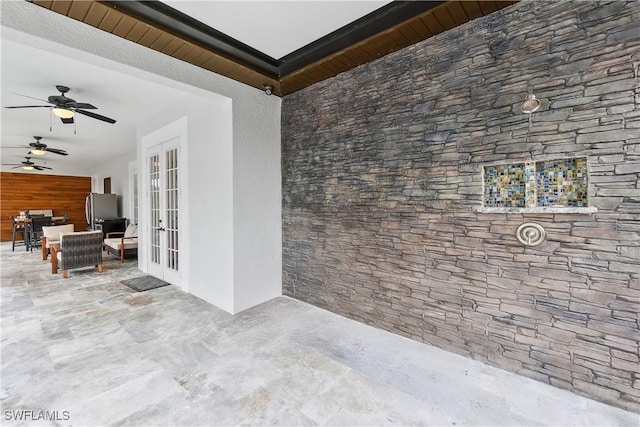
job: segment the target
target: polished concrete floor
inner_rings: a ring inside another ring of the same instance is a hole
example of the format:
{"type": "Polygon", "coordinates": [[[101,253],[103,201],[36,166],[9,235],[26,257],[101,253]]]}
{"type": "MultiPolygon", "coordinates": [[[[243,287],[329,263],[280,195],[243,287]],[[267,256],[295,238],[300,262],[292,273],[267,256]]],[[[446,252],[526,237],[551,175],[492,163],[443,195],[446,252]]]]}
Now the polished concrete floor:
{"type": "Polygon", "coordinates": [[[122,264],[108,254],[103,274],[92,269],[71,271],[68,280],[52,274],[38,253],[13,252],[5,243],[1,247],[1,425],[148,426],[269,425],[327,425],[336,426],[411,425],[527,425],[636,425],[640,424],[639,416],[352,321],[284,296],[233,316],[171,286],[138,293],[120,284],[120,280],[141,275],[133,260],[122,264]]]}

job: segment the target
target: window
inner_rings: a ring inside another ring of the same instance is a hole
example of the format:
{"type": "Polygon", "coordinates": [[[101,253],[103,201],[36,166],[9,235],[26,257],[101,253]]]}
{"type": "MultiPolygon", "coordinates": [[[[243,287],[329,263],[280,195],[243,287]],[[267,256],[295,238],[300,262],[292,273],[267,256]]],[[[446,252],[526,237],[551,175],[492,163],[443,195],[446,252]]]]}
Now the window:
{"type": "Polygon", "coordinates": [[[130,203],[130,223],[138,225],[139,217],[139,212],[138,205],[139,207],[138,186],[138,177],[136,163],[135,161],[129,164],[129,181],[130,203]]]}

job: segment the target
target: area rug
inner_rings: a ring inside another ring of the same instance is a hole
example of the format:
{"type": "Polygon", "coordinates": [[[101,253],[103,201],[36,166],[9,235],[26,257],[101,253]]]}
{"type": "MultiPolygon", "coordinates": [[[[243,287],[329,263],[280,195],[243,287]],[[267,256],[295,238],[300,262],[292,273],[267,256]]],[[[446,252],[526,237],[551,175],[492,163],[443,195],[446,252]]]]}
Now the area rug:
{"type": "Polygon", "coordinates": [[[170,284],[152,276],[148,275],[121,281],[120,283],[133,289],[139,292],[141,292],[165,286],[170,284]]]}

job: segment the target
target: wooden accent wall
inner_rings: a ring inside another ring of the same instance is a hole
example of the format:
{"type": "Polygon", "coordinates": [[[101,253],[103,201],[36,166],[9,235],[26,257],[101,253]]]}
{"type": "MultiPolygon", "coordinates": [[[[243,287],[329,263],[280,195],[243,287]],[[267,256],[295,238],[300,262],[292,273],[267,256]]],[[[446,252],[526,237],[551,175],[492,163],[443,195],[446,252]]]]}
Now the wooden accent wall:
{"type": "Polygon", "coordinates": [[[52,209],[55,216],[69,215],[69,223],[74,223],[76,231],[83,231],[87,229],[85,214],[85,198],[91,191],[91,178],[89,177],[0,172],[0,241],[12,241],[12,224],[8,216],[16,216],[21,211],[40,209],[52,209]]]}

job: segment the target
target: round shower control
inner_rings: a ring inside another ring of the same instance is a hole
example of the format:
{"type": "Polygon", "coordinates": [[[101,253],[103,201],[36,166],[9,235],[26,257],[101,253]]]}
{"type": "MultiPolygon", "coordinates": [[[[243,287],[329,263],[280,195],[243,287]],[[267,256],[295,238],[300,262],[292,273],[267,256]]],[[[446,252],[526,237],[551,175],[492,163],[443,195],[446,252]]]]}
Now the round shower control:
{"type": "Polygon", "coordinates": [[[542,226],[536,223],[525,223],[518,227],[516,232],[516,236],[519,241],[525,245],[530,246],[535,246],[540,244],[544,241],[546,236],[546,232],[542,226]]]}

